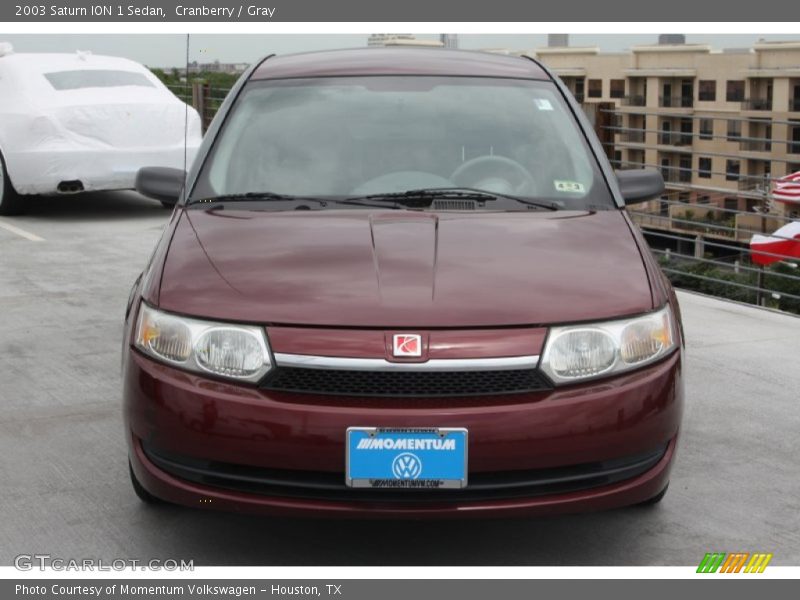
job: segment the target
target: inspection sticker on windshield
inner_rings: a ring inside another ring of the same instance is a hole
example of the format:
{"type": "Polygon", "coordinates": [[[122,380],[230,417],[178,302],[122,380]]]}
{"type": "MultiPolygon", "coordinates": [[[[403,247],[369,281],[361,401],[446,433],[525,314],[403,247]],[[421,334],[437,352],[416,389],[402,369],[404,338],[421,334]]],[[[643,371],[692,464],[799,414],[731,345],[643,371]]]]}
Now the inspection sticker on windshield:
{"type": "Polygon", "coordinates": [[[552,111],[553,107],[548,99],[539,98],[535,98],[534,101],[535,104],[538,109],[544,111],[552,111]]]}
{"type": "Polygon", "coordinates": [[[561,180],[554,180],[555,189],[560,192],[573,193],[585,193],[585,188],[583,184],[578,182],[561,180]]]}

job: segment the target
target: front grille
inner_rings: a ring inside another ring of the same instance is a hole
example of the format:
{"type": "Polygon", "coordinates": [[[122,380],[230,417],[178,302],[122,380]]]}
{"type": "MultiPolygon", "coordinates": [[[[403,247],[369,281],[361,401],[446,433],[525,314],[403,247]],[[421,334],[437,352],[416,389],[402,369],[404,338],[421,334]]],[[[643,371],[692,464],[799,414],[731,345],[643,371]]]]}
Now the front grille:
{"type": "Polygon", "coordinates": [[[458,397],[507,394],[542,391],[552,389],[549,381],[536,369],[481,370],[469,371],[382,371],[327,369],[279,366],[267,376],[261,387],[269,390],[310,394],[382,397],[458,397]]]}
{"type": "Polygon", "coordinates": [[[404,504],[461,502],[530,497],[568,493],[613,484],[641,475],[656,465],[666,452],[667,444],[662,445],[648,452],[632,456],[555,468],[485,473],[470,473],[467,487],[459,490],[447,489],[432,490],[418,489],[380,489],[348,488],[344,483],[344,473],[271,469],[190,458],[159,450],[142,443],[143,452],[154,465],[177,478],[207,486],[259,495],[335,501],[391,502],[404,504]]]}

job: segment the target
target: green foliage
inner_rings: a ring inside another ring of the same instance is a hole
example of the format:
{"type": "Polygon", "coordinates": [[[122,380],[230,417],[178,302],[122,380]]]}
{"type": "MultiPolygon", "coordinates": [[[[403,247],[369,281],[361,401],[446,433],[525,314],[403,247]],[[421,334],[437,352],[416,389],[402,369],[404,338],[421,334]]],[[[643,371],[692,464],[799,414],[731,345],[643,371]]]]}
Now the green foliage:
{"type": "Polygon", "coordinates": [[[733,237],[735,232],[728,230],[735,228],[735,218],[733,214],[710,209],[704,213],[697,213],[691,209],[687,209],[682,214],[678,213],[675,217],[681,221],[676,223],[676,227],[684,230],[711,233],[722,236],[733,237]]]}
{"type": "Polygon", "coordinates": [[[233,86],[240,76],[236,74],[217,72],[209,72],[205,71],[190,75],[188,79],[189,84],[185,83],[187,82],[185,70],[174,68],[167,72],[162,69],[154,68],[150,71],[169,87],[174,87],[184,85],[189,85],[194,81],[203,81],[208,83],[212,90],[212,96],[224,96],[233,86]]]}
{"type": "MultiPolygon", "coordinates": [[[[792,268],[787,265],[779,263],[770,267],[767,271],[765,277],[765,287],[780,293],[782,292],[800,296],[800,281],[777,276],[776,277],[775,273],[800,276],[800,268],[792,268]]],[[[776,307],[786,311],[800,314],[800,300],[789,298],[781,298],[777,303],[776,307]]]]}

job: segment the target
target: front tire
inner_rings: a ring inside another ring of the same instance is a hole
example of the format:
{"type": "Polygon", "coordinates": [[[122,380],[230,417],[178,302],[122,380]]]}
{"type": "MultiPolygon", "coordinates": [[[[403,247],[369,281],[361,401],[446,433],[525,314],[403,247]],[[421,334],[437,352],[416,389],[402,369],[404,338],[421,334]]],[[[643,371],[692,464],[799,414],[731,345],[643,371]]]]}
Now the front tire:
{"type": "Polygon", "coordinates": [[[136,477],[129,460],[129,471],[131,483],[137,497],[144,503],[150,505],[155,505],[164,504],[164,501],[154,496],[143,487],[136,477]]]}
{"type": "Polygon", "coordinates": [[[24,210],[24,204],[23,199],[14,189],[9,176],[3,156],[0,153],[0,215],[7,216],[20,215],[24,210]]]}
{"type": "Polygon", "coordinates": [[[650,507],[654,506],[658,504],[662,501],[666,494],[670,483],[667,483],[663,490],[651,498],[640,503],[636,506],[645,507],[650,507]]]}

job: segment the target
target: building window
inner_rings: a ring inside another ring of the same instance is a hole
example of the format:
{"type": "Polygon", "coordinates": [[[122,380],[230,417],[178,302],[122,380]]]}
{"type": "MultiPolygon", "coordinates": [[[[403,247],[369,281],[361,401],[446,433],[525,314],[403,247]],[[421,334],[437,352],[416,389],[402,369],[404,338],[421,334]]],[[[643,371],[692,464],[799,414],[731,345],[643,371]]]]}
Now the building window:
{"type": "Polygon", "coordinates": [[[701,140],[711,140],[713,135],[713,119],[700,119],[700,136],[699,136],[701,140]]]}
{"type": "Polygon", "coordinates": [[[710,204],[710,196],[706,195],[702,195],[697,197],[697,204],[710,204]]]}
{"type": "Polygon", "coordinates": [[[788,153],[792,154],[800,154],[800,122],[790,121],[790,126],[791,130],[790,135],[791,142],[789,145],[788,153]]]}
{"type": "Polygon", "coordinates": [[[612,162],[612,166],[617,169],[621,168],[622,164],[622,152],[618,150],[615,150],[614,153],[612,162]]]}
{"type": "Polygon", "coordinates": [[[661,158],[661,170],[662,178],[666,181],[673,181],[673,178],[671,176],[672,169],[670,160],[667,158],[661,158]]]}
{"type": "Polygon", "coordinates": [[[735,120],[728,120],[727,125],[727,137],[728,141],[738,141],[741,137],[741,121],[735,120]]]}
{"type": "Polygon", "coordinates": [[[579,78],[575,80],[575,93],[576,97],[580,97],[580,101],[582,101],[584,93],[585,82],[584,78],[579,78]]]}
{"type": "Polygon", "coordinates": [[[598,98],[602,97],[602,79],[588,79],[588,97],[593,98],[598,98]]]}
{"type": "Polygon", "coordinates": [[[698,167],[698,176],[702,178],[711,178],[712,159],[708,157],[700,157],[698,167]]]}
{"type": "Polygon", "coordinates": [[[610,98],[623,98],[625,95],[625,79],[610,79],[610,98]]]}
{"type": "Polygon", "coordinates": [[[728,80],[726,84],[726,101],[731,102],[740,102],[744,101],[745,86],[745,82],[741,80],[728,80]]]}
{"type": "Polygon", "coordinates": [[[716,101],[716,80],[699,80],[699,92],[698,99],[701,101],[716,101]]]}
{"type": "Polygon", "coordinates": [[[631,168],[644,168],[644,153],[641,151],[629,151],[627,165],[631,168]]]}
{"type": "Polygon", "coordinates": [[[681,156],[679,160],[679,164],[678,181],[685,183],[691,183],[692,172],[691,157],[689,156],[681,156]]]}
{"type": "Polygon", "coordinates": [[[680,130],[681,134],[679,138],[679,143],[682,145],[691,145],[693,140],[693,119],[682,119],[680,122],[680,130]]]}
{"type": "Polygon", "coordinates": [[[739,202],[737,198],[724,198],[724,208],[727,210],[736,211],[738,210],[739,202]]]}
{"type": "Polygon", "coordinates": [[[738,181],[740,172],[740,161],[736,160],[726,160],[726,180],[731,181],[738,181]]]}

